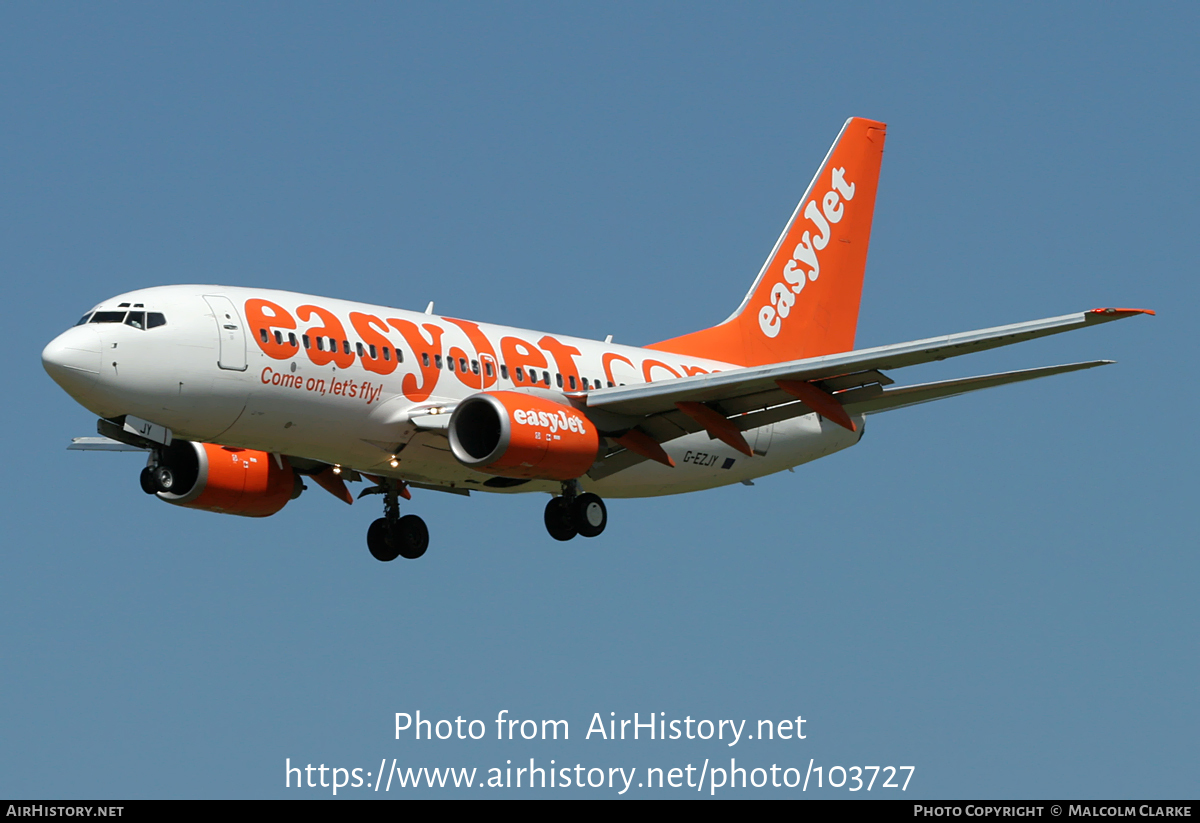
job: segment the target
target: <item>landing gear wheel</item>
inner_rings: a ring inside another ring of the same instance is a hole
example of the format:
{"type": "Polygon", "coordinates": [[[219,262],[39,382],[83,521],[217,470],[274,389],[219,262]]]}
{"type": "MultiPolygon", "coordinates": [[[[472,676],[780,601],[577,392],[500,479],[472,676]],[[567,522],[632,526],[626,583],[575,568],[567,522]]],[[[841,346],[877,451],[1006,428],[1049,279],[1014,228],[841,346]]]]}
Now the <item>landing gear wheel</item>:
{"type": "Polygon", "coordinates": [[[422,556],[427,550],[429,539],[429,534],[426,524],[419,516],[410,514],[399,519],[392,537],[392,543],[397,546],[399,555],[407,559],[416,559],[422,556]]]}
{"type": "Polygon", "coordinates": [[[607,519],[606,508],[601,498],[593,493],[584,493],[577,496],[570,505],[575,528],[579,534],[585,537],[595,537],[602,533],[606,526],[607,519]]]}
{"type": "Polygon", "coordinates": [[[380,518],[372,522],[367,533],[367,542],[371,555],[380,561],[385,562],[393,560],[400,554],[399,550],[393,547],[393,541],[389,540],[388,522],[386,518],[380,518]]]}
{"type": "Polygon", "coordinates": [[[170,493],[175,485],[175,475],[172,469],[168,466],[161,465],[153,470],[153,479],[157,492],[170,493]]]}
{"type": "Polygon", "coordinates": [[[143,468],[139,476],[139,480],[141,488],[145,493],[151,495],[156,494],[158,490],[153,471],[149,466],[143,468]]]}
{"type": "Polygon", "coordinates": [[[544,518],[546,529],[553,538],[559,541],[568,541],[575,537],[577,532],[570,504],[564,497],[554,497],[548,503],[545,509],[544,518]]]}

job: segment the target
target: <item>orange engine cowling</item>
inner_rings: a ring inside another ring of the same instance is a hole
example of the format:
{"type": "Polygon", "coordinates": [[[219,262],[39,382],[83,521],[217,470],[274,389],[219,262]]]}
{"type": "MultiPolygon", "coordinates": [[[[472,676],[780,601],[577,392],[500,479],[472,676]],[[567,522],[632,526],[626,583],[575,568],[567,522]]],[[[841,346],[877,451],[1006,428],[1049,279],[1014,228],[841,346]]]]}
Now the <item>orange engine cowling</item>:
{"type": "Polygon", "coordinates": [[[529,394],[506,391],[476,393],[460,403],[451,417],[448,431],[452,454],[465,466],[486,473],[515,478],[569,480],[582,476],[596,460],[601,441],[594,424],[573,407],[529,394]]]}
{"type": "Polygon", "coordinates": [[[299,478],[286,459],[260,451],[176,440],[165,452],[162,459],[174,470],[178,492],[158,492],[157,496],[168,503],[193,508],[248,517],[263,517],[275,514],[299,494],[303,487],[299,478]]]}

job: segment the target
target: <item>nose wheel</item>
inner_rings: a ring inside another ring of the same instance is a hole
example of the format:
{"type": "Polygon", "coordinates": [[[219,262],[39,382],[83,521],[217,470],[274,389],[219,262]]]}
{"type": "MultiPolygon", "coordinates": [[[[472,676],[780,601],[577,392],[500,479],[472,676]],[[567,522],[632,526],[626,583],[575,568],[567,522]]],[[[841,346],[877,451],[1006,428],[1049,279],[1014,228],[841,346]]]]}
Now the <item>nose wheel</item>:
{"type": "Polygon", "coordinates": [[[383,562],[387,562],[399,557],[414,559],[421,557],[427,550],[429,539],[428,529],[423,519],[416,515],[400,516],[398,503],[399,485],[396,481],[386,480],[383,484],[385,516],[372,522],[367,533],[368,548],[373,557],[383,562]]]}
{"type": "Polygon", "coordinates": [[[575,489],[564,484],[564,495],[550,499],[545,509],[544,520],[547,531],[554,539],[565,542],[579,535],[586,537],[595,537],[603,532],[607,523],[607,516],[605,504],[599,496],[591,493],[573,493],[575,489]]]}

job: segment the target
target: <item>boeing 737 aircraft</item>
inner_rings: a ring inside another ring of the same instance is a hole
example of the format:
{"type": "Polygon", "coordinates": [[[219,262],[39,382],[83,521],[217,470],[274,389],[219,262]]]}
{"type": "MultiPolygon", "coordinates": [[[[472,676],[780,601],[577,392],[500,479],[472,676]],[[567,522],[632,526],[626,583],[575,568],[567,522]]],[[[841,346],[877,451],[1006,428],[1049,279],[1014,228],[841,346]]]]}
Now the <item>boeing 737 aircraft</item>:
{"type": "Polygon", "coordinates": [[[368,483],[360,495],[381,494],[384,513],[367,531],[367,546],[378,560],[421,557],[428,545],[428,530],[418,515],[400,515],[399,497],[411,501],[410,488],[453,492],[548,492],[544,526],[555,540],[599,536],[608,521],[603,498],[652,496],[694,491],[752,480],[856,445],[871,414],[996,386],[1103,365],[1111,361],[1093,361],[898,387],[887,372],[1153,311],[1108,308],[862,350],[853,349],[886,125],[855,117],[846,122],[739,307],[721,324],[640,348],[446,317],[423,313],[266,289],[195,285],[146,288],[105,300],[44,348],[43,367],[64,390],[99,418],[99,437],[76,438],[72,448],[146,451],[149,456],[140,478],[143,490],[175,505],[252,517],[274,515],[303,490],[304,477],[351,504],[347,481],[368,483]]]}

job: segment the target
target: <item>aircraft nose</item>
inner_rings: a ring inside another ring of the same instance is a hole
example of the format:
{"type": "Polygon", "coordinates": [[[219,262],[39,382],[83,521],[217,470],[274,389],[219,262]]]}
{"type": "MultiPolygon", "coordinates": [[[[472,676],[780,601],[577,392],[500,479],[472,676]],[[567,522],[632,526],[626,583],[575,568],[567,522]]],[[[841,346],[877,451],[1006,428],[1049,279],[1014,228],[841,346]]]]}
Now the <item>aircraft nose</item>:
{"type": "Polygon", "coordinates": [[[52,378],[69,393],[74,394],[82,388],[92,385],[100,373],[102,360],[101,340],[98,331],[87,325],[74,327],[61,334],[49,343],[42,352],[43,367],[52,378]]]}

